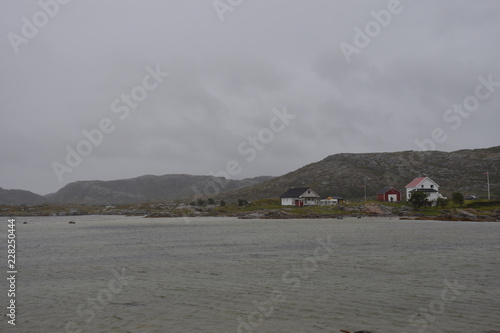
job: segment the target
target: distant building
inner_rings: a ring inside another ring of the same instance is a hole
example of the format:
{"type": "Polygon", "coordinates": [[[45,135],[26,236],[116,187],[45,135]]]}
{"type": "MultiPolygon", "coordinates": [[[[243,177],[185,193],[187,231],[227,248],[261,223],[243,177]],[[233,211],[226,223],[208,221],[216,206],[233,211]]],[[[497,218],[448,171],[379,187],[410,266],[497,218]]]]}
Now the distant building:
{"type": "Polygon", "coordinates": [[[334,205],[340,204],[344,202],[344,198],[339,196],[330,196],[325,199],[323,199],[319,201],[319,205],[325,206],[334,205]]]}
{"type": "Polygon", "coordinates": [[[293,206],[300,207],[314,205],[318,205],[320,197],[315,191],[310,188],[291,188],[284,193],[280,196],[281,200],[281,204],[284,206],[293,206]]]}
{"type": "Polygon", "coordinates": [[[428,177],[420,177],[416,178],[406,186],[406,199],[408,200],[414,191],[426,193],[429,201],[434,205],[437,199],[443,197],[439,192],[439,185],[430,178],[428,177]]]}
{"type": "Polygon", "coordinates": [[[382,189],[377,192],[377,199],[378,201],[391,202],[400,202],[401,200],[401,192],[395,189],[390,187],[387,187],[382,189]]]}

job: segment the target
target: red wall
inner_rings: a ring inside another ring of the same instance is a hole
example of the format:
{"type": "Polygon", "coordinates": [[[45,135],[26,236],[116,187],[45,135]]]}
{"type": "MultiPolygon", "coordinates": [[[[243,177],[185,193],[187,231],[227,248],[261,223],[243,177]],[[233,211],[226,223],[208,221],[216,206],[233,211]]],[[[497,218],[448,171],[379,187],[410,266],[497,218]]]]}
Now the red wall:
{"type": "Polygon", "coordinates": [[[396,194],[397,196],[397,202],[401,201],[401,193],[398,191],[394,189],[392,189],[382,194],[377,194],[377,200],[381,201],[385,201],[389,202],[389,195],[392,194],[396,194]]]}

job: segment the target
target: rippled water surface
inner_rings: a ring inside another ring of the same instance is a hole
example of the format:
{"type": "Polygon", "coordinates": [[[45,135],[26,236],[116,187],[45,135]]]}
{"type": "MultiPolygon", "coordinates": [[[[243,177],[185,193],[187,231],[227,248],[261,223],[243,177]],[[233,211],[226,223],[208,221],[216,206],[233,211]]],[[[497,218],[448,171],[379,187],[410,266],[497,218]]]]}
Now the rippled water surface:
{"type": "MultiPolygon", "coordinates": [[[[17,218],[18,302],[15,332],[337,332],[341,329],[353,331],[365,329],[374,332],[430,332],[471,333],[500,328],[500,223],[404,221],[383,219],[303,220],[239,220],[231,218],[159,219],[90,216],[72,218],[77,224],[68,224],[69,218],[17,218]]],[[[0,331],[8,329],[5,316],[0,331]]],[[[6,292],[2,292],[2,303],[7,304],[6,292]]]]}

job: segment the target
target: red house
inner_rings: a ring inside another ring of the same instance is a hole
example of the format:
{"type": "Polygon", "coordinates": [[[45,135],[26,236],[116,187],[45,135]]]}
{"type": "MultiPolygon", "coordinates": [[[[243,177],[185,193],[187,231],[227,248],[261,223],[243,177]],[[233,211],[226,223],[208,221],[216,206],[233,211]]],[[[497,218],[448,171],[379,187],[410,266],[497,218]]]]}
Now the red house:
{"type": "Polygon", "coordinates": [[[393,188],[387,187],[388,188],[384,188],[377,192],[377,199],[378,201],[391,202],[400,202],[401,200],[401,192],[393,188]]]}

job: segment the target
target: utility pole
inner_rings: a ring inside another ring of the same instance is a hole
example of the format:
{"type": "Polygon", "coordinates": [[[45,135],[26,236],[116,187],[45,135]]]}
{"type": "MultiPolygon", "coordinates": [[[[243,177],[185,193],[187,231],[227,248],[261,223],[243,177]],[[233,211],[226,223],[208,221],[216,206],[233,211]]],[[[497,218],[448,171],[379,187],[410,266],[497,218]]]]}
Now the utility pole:
{"type": "Polygon", "coordinates": [[[485,173],[487,177],[487,186],[488,196],[488,200],[491,200],[490,193],[490,186],[489,177],[489,173],[487,170],[486,173],[485,173]]]}

